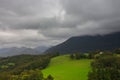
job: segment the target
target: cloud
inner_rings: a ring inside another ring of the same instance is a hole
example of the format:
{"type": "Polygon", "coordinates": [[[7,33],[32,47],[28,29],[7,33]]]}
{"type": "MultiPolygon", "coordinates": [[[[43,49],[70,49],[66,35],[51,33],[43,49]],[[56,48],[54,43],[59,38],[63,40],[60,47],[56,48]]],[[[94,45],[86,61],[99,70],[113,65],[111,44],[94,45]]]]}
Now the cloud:
{"type": "MultiPolygon", "coordinates": [[[[87,32],[89,35],[89,31],[92,34],[104,34],[112,32],[120,31],[119,23],[120,19],[120,4],[119,6],[120,1],[118,0],[91,0],[92,1],[86,0],[65,0],[63,2],[63,0],[61,1],[65,10],[67,15],[76,18],[77,21],[76,21],[72,23],[78,22],[80,23],[76,23],[76,27],[77,26],[79,25],[79,29],[81,26],[81,28],[80,32],[83,28],[86,34],[87,32]],[[92,32],[95,30],[96,33],[92,32]],[[92,22],[94,24],[91,24],[92,22]],[[83,26],[86,25],[88,26],[83,26]],[[89,22],[90,24],[88,24],[89,22]]],[[[73,27],[75,27],[74,25],[73,27]]]]}
{"type": "Polygon", "coordinates": [[[0,43],[1,47],[21,46],[33,47],[40,46],[50,46],[55,45],[64,41],[70,37],[72,36],[89,35],[95,35],[99,34],[103,35],[108,33],[120,31],[120,5],[120,0],[0,0],[0,43]]]}

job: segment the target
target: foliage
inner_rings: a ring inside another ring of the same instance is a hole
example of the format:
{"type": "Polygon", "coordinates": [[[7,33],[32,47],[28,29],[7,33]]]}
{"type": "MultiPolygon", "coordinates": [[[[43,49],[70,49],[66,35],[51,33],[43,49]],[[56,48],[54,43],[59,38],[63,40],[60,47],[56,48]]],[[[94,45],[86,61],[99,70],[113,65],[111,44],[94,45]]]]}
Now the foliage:
{"type": "Polygon", "coordinates": [[[94,59],[94,55],[95,56],[93,53],[89,53],[88,56],[89,59],[94,59]]]}
{"type": "Polygon", "coordinates": [[[73,59],[74,59],[75,55],[74,57],[74,54],[70,54],[70,58],[73,59]]]}
{"type": "Polygon", "coordinates": [[[4,58],[0,60],[0,71],[3,72],[11,72],[15,74],[19,74],[23,71],[25,70],[29,70],[34,69],[32,70],[37,69],[44,69],[49,63],[52,56],[53,55],[47,55],[49,54],[45,55],[22,55],[10,57],[4,58]]]}
{"type": "Polygon", "coordinates": [[[80,53],[73,53],[75,54],[71,54],[70,57],[72,59],[77,59],[75,60],[83,59],[87,58],[87,55],[80,53]]]}
{"type": "Polygon", "coordinates": [[[54,80],[54,78],[50,75],[49,74],[47,78],[44,78],[42,73],[41,70],[37,69],[35,70],[26,70],[19,74],[20,75],[15,75],[7,73],[7,72],[0,75],[0,80],[54,80]]]}
{"type": "Polygon", "coordinates": [[[43,74],[39,71],[41,70],[28,70],[30,71],[25,71],[21,73],[18,77],[18,80],[43,80],[43,74]]]}
{"type": "Polygon", "coordinates": [[[49,76],[44,80],[54,80],[54,79],[51,75],[47,75],[49,76]]]}
{"type": "Polygon", "coordinates": [[[117,49],[116,48],[113,52],[117,54],[120,54],[120,48],[117,49]]]}
{"type": "Polygon", "coordinates": [[[120,80],[120,57],[119,57],[112,55],[104,55],[103,57],[103,55],[98,59],[96,59],[93,63],[92,61],[91,67],[92,65],[92,70],[89,74],[88,77],[90,78],[87,80],[120,80]]]}
{"type": "Polygon", "coordinates": [[[49,63],[51,58],[58,55],[59,54],[47,54],[43,55],[21,55],[9,57],[3,58],[0,59],[0,80],[10,80],[8,79],[13,80],[42,80],[40,79],[34,78],[36,79],[31,78],[31,76],[36,76],[40,75],[38,76],[42,77],[42,73],[38,72],[36,69],[42,70],[43,69],[47,67],[49,63]],[[37,74],[39,73],[40,73],[41,74],[37,74]],[[13,77],[10,77],[11,76],[13,77]],[[11,79],[12,78],[14,79],[11,79]],[[24,79],[21,79],[22,78],[24,79]]]}
{"type": "Polygon", "coordinates": [[[0,73],[0,80],[10,80],[11,75],[8,73],[0,73]]]}

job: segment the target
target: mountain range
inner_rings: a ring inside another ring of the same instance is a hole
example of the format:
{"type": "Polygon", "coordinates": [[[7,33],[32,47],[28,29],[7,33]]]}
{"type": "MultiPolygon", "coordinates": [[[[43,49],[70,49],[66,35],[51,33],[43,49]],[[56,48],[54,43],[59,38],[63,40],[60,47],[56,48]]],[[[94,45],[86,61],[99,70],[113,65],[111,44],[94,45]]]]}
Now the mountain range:
{"type": "Polygon", "coordinates": [[[38,54],[42,54],[47,48],[48,47],[44,47],[38,46],[40,47],[32,48],[20,47],[21,48],[15,47],[5,48],[1,48],[0,51],[0,57],[4,57],[17,55],[24,54],[31,54],[35,55],[38,54]]]}
{"type": "Polygon", "coordinates": [[[62,43],[52,47],[51,48],[39,46],[35,48],[29,48],[23,47],[17,48],[19,47],[2,48],[0,50],[0,57],[4,57],[17,55],[24,54],[32,54],[37,55],[35,54],[49,53],[58,52],[63,54],[66,53],[82,52],[88,52],[98,50],[112,50],[116,48],[120,48],[120,32],[115,32],[117,33],[113,33],[104,35],[99,35],[91,36],[87,35],[83,36],[77,36],[69,38],[69,39],[62,43]]]}
{"type": "Polygon", "coordinates": [[[89,35],[82,36],[78,36],[69,38],[69,39],[62,43],[50,48],[46,51],[46,53],[50,53],[54,52],[65,53],[82,52],[86,52],[98,50],[112,50],[116,48],[120,48],[120,32],[116,32],[114,33],[103,35],[87,36],[89,35]]]}

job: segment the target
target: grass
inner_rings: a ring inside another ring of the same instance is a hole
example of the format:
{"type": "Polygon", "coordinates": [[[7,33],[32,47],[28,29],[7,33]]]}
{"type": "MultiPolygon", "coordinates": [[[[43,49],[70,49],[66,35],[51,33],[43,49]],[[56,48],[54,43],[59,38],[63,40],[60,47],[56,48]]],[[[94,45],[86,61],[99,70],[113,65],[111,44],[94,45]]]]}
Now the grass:
{"type": "Polygon", "coordinates": [[[54,78],[54,80],[87,80],[87,76],[89,71],[90,71],[90,66],[91,60],[87,59],[77,60],[71,60],[69,57],[69,55],[65,55],[63,56],[59,56],[52,59],[51,62],[47,68],[42,71],[45,76],[45,77],[49,75],[50,73],[54,78]]]}

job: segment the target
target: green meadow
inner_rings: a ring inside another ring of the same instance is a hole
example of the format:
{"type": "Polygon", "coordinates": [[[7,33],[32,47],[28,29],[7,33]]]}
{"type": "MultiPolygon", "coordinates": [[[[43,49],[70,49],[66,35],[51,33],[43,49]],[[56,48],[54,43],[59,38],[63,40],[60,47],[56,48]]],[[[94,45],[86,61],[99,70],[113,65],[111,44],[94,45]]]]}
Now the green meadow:
{"type": "Polygon", "coordinates": [[[45,77],[49,75],[49,74],[53,76],[54,78],[54,80],[87,80],[88,76],[87,78],[88,72],[89,72],[91,68],[90,67],[91,60],[87,59],[75,60],[71,60],[69,57],[69,55],[62,55],[64,56],[59,56],[52,59],[48,67],[42,71],[45,77]]]}

